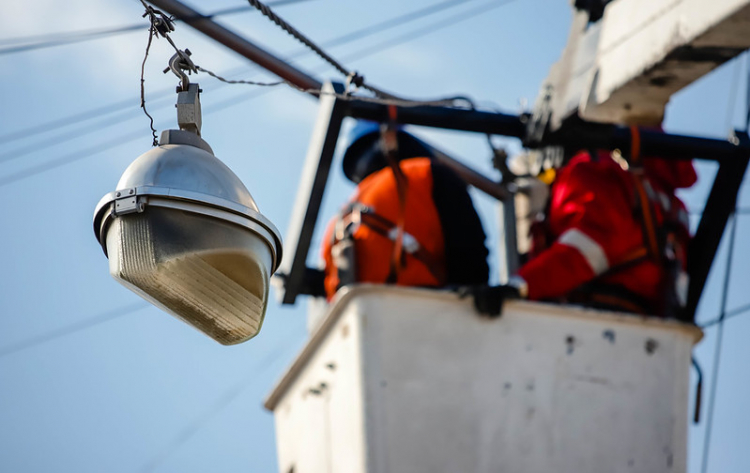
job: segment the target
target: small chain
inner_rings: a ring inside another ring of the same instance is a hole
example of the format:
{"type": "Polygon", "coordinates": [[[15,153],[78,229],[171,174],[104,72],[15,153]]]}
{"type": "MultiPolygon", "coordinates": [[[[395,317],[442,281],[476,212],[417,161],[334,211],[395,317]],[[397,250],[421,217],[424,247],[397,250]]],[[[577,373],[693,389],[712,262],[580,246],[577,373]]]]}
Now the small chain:
{"type": "Polygon", "coordinates": [[[262,82],[242,80],[229,80],[222,77],[211,71],[196,65],[196,69],[201,72],[203,72],[213,77],[222,82],[229,84],[239,84],[259,86],[274,86],[286,84],[288,83],[286,81],[266,82],[262,82]]]}
{"type": "Polygon", "coordinates": [[[243,80],[230,80],[200,66],[196,65],[196,68],[199,72],[203,72],[225,83],[232,84],[240,84],[258,86],[270,86],[287,85],[296,90],[301,92],[319,96],[333,96],[339,99],[350,101],[357,100],[385,105],[395,105],[405,107],[430,106],[436,106],[460,108],[465,108],[470,111],[475,109],[470,99],[464,96],[458,96],[441,99],[424,101],[393,98],[369,97],[344,93],[324,92],[320,89],[306,89],[284,80],[272,82],[263,82],[243,80]],[[456,104],[461,102],[466,103],[469,107],[457,107],[456,104]]]}

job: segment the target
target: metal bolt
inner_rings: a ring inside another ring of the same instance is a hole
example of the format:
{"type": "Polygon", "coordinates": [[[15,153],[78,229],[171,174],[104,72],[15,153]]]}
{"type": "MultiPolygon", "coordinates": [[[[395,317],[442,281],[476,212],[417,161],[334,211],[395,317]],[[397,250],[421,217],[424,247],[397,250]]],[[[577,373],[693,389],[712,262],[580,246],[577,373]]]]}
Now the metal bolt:
{"type": "Polygon", "coordinates": [[[120,197],[121,196],[121,192],[117,191],[119,192],[116,192],[116,197],[120,197]]]}
{"type": "Polygon", "coordinates": [[[575,345],[575,337],[571,335],[567,335],[565,342],[566,340],[567,349],[566,351],[568,355],[569,355],[573,354],[575,345]]]}

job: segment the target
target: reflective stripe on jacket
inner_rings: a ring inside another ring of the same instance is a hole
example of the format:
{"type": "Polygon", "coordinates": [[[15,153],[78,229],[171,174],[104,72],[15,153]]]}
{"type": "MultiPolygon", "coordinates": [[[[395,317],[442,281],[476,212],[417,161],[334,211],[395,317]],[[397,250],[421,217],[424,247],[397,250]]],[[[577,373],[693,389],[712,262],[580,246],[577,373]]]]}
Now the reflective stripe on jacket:
{"type": "MultiPolygon", "coordinates": [[[[431,162],[428,158],[412,158],[400,162],[400,168],[407,180],[404,221],[405,243],[418,244],[434,263],[445,271],[445,244],[439,216],[432,197],[433,185],[431,162]]],[[[390,236],[368,225],[355,223],[352,235],[354,245],[356,282],[385,283],[390,274],[393,248],[395,243],[392,232],[390,236]]],[[[360,204],[379,217],[391,222],[399,221],[399,203],[393,169],[385,168],[370,175],[359,184],[356,192],[351,200],[360,204]]],[[[426,264],[414,256],[413,252],[404,251],[401,267],[397,269],[395,284],[407,286],[441,286],[446,282],[437,278],[426,264]]],[[[339,238],[333,233],[340,216],[330,223],[324,238],[323,255],[326,264],[325,287],[329,299],[340,286],[338,270],[332,254],[332,247],[339,238]]]]}
{"type": "MultiPolygon", "coordinates": [[[[403,258],[395,282],[400,285],[437,287],[447,285],[487,284],[489,273],[484,231],[465,184],[453,171],[427,158],[410,158],[400,161],[400,169],[407,179],[404,223],[403,258]]],[[[334,231],[342,215],[333,219],[329,225],[323,240],[322,256],[325,262],[325,286],[327,297],[332,298],[337,289],[346,282],[339,281],[339,268],[336,263],[337,257],[343,253],[353,254],[353,282],[386,283],[390,273],[394,241],[381,225],[355,224],[359,217],[353,213],[344,223],[356,222],[350,228],[353,232],[353,248],[343,251],[335,251],[333,246],[337,241],[334,231]]],[[[355,203],[365,209],[371,218],[360,219],[373,224],[373,220],[398,222],[399,203],[395,180],[391,168],[384,168],[362,180],[350,201],[344,208],[344,214],[349,213],[355,203]]]]}
{"type": "MultiPolygon", "coordinates": [[[[637,213],[637,196],[632,174],[624,169],[610,157],[609,153],[601,152],[593,160],[587,151],[577,155],[561,170],[552,186],[548,214],[544,225],[547,243],[543,248],[534,248],[529,261],[520,269],[519,274],[528,284],[528,298],[536,300],[557,300],[566,298],[591,281],[609,288],[621,288],[624,294],[632,294],[634,299],[645,301],[649,314],[664,314],[664,295],[671,278],[660,255],[634,259],[632,255],[646,254],[644,246],[644,226],[637,213]]],[[[661,230],[667,220],[680,222],[677,229],[670,229],[674,245],[681,254],[675,255],[681,270],[685,270],[685,254],[689,238],[684,204],[674,194],[674,187],[685,187],[679,183],[671,188],[649,174],[647,168],[646,177],[641,178],[649,191],[655,214],[655,221],[661,230]]],[[[692,185],[696,176],[692,173],[684,179],[684,184],[692,185]]],[[[546,238],[534,237],[537,245],[546,238]]]]}

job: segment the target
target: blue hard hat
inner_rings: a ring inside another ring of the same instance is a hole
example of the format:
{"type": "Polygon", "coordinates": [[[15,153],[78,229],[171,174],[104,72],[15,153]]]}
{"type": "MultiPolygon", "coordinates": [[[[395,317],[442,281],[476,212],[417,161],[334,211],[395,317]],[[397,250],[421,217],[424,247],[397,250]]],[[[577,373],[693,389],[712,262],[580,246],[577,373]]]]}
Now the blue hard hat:
{"type": "MultiPolygon", "coordinates": [[[[358,183],[370,174],[383,168],[388,164],[380,146],[380,123],[360,119],[348,135],[348,146],[343,158],[343,170],[346,177],[354,183],[358,183]]],[[[416,157],[433,157],[433,153],[425,143],[399,127],[397,136],[398,140],[398,160],[416,157]]]]}
{"type": "Polygon", "coordinates": [[[348,143],[347,148],[351,147],[355,142],[367,135],[380,133],[380,125],[379,123],[367,120],[358,120],[355,125],[350,131],[347,136],[348,143]]]}

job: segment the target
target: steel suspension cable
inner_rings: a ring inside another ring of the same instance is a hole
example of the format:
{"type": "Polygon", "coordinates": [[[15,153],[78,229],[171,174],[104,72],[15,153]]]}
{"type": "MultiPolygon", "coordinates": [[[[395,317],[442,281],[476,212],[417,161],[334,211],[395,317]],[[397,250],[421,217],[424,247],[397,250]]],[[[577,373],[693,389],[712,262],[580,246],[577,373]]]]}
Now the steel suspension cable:
{"type": "MultiPolygon", "coordinates": [[[[464,5],[475,0],[450,0],[421,9],[395,16],[381,22],[373,24],[333,38],[322,43],[324,47],[335,47],[347,44],[429,16],[434,14],[460,5],[464,5]]],[[[0,136],[0,144],[7,143],[101,117],[132,106],[136,101],[128,99],[58,119],[6,134],[0,136]]],[[[431,31],[421,31],[416,34],[409,33],[381,44],[384,49],[395,46],[424,35],[431,31]]],[[[174,89],[171,87],[154,93],[156,99],[151,99],[151,103],[174,95],[174,89]]],[[[290,61],[303,57],[311,53],[308,49],[301,49],[286,56],[285,60],[290,61]]],[[[246,70],[248,66],[243,66],[231,70],[223,75],[230,77],[237,75],[246,70]]],[[[357,60],[361,54],[370,55],[365,51],[345,56],[357,60]]],[[[446,26],[441,23],[429,27],[436,31],[446,26]]],[[[460,19],[456,18],[454,24],[463,20],[463,13],[460,19]]],[[[286,0],[280,0],[272,5],[277,5],[286,0]]],[[[375,49],[382,46],[375,45],[375,49]]],[[[366,51],[374,47],[370,46],[366,51]]],[[[244,8],[253,8],[249,6],[244,8]]]]}
{"type": "MultiPolygon", "coordinates": [[[[354,60],[362,59],[421,37],[438,31],[474,17],[493,9],[513,2],[518,0],[507,0],[500,2],[492,2],[480,6],[474,9],[456,14],[446,19],[435,22],[422,28],[382,42],[376,45],[367,47],[346,56],[354,60]]],[[[142,132],[134,131],[113,140],[108,140],[81,151],[71,153],[46,163],[0,178],[0,187],[28,178],[41,173],[100,153],[106,150],[107,146],[118,145],[134,140],[142,136],[142,132]]],[[[256,93],[247,94],[243,97],[232,97],[216,104],[204,111],[205,115],[211,114],[253,99],[277,89],[261,89],[256,93]]]]}
{"type": "Polygon", "coordinates": [[[258,0],[248,0],[249,4],[257,9],[274,23],[293,37],[306,46],[331,65],[343,75],[347,77],[347,81],[358,87],[361,87],[371,91],[380,97],[394,99],[399,99],[399,98],[370,85],[365,84],[363,77],[354,71],[350,71],[329,55],[321,48],[292,26],[277,15],[268,5],[264,4],[258,0]]]}

